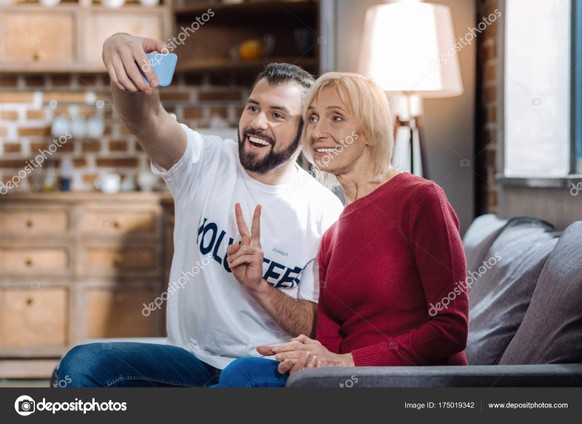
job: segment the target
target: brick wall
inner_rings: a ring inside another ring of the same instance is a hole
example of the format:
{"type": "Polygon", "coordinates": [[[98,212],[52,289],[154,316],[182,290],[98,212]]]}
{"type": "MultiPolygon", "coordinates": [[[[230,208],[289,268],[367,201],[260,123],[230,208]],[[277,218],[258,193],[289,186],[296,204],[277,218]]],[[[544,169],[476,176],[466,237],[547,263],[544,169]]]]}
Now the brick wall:
{"type": "MultiPolygon", "coordinates": [[[[497,97],[498,93],[497,81],[498,73],[502,71],[498,67],[498,56],[499,48],[497,44],[498,27],[502,21],[498,20],[488,27],[477,39],[477,85],[476,149],[477,176],[476,181],[476,209],[477,215],[498,212],[498,186],[495,180],[495,176],[498,171],[496,164],[498,155],[497,137],[498,123],[497,97]]],[[[477,9],[477,22],[494,12],[499,6],[498,0],[478,0],[477,9]]]]}
{"type": "MultiPolygon", "coordinates": [[[[112,104],[108,78],[106,74],[92,75],[14,75],[0,74],[0,180],[5,183],[10,180],[19,184],[14,190],[30,190],[34,179],[41,179],[49,166],[55,166],[57,170],[63,157],[69,156],[74,162],[73,190],[92,190],[94,181],[102,172],[112,171],[133,179],[141,172],[149,172],[149,160],[132,135],[128,133],[118,117],[112,104]],[[80,117],[84,123],[94,117],[102,118],[104,126],[103,136],[96,138],[79,136],[71,124],[73,117],[80,117]],[[67,125],[61,129],[61,142],[49,149],[55,138],[52,133],[52,124],[55,117],[64,117],[69,120],[67,125]],[[40,154],[43,150],[45,159],[39,167],[30,165],[33,158],[40,154]],[[27,164],[32,171],[25,176],[24,170],[27,164]],[[25,178],[13,179],[18,173],[25,178]]],[[[176,116],[179,121],[195,128],[208,128],[217,124],[236,128],[243,103],[247,96],[246,85],[239,87],[211,80],[208,75],[188,76],[178,75],[171,87],[161,89],[161,97],[165,108],[176,116]]]]}

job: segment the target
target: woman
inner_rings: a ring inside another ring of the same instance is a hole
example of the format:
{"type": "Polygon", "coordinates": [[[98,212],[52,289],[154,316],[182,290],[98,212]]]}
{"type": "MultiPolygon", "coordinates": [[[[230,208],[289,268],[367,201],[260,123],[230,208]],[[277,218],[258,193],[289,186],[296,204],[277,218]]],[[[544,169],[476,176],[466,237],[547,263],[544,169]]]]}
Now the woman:
{"type": "MultiPolygon", "coordinates": [[[[345,195],[346,205],[339,219],[324,235],[319,252],[320,291],[316,324],[316,340],[302,335],[281,346],[258,346],[257,350],[260,354],[276,358],[243,358],[235,361],[223,370],[217,387],[262,387],[285,386],[288,374],[304,368],[336,366],[467,365],[464,353],[468,329],[468,297],[465,284],[466,266],[457,217],[441,188],[433,182],[390,167],[393,144],[389,105],[381,88],[370,79],[357,74],[332,72],[321,76],[309,92],[304,110],[304,153],[326,183],[339,182],[345,195]]],[[[250,246],[233,246],[228,258],[235,274],[253,264],[256,271],[262,266],[260,245],[250,246]]],[[[254,214],[253,229],[259,230],[258,214],[254,214]]]]}

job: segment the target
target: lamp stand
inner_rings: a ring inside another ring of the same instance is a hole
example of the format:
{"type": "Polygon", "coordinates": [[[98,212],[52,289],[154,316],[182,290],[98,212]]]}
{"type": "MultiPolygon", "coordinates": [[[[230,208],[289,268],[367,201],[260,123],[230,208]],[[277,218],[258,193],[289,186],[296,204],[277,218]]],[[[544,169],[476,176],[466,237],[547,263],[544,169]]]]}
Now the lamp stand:
{"type": "Polygon", "coordinates": [[[412,174],[428,178],[428,171],[426,161],[426,155],[424,141],[424,133],[422,123],[422,117],[419,115],[413,115],[411,101],[412,93],[406,92],[407,114],[406,112],[407,119],[402,119],[397,115],[395,120],[394,131],[395,146],[392,164],[397,167],[412,174]],[[400,127],[408,127],[406,134],[401,134],[400,127]]]}
{"type": "Polygon", "coordinates": [[[418,133],[418,142],[417,147],[418,151],[418,155],[420,159],[420,169],[422,173],[420,175],[427,179],[429,178],[428,168],[427,161],[427,157],[425,141],[426,140],[424,132],[423,117],[420,115],[413,117],[417,135],[418,133]]]}

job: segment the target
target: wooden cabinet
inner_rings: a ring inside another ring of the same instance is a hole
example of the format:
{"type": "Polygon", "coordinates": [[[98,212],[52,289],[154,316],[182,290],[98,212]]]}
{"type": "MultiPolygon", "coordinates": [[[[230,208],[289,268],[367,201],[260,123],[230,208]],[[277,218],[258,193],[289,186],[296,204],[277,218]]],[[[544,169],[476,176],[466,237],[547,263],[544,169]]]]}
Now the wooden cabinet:
{"type": "Polygon", "coordinates": [[[176,40],[176,52],[180,58],[177,67],[178,72],[198,72],[210,70],[219,73],[221,79],[228,80],[232,74],[238,75],[245,74],[254,76],[268,62],[285,62],[297,64],[314,74],[319,73],[319,22],[320,6],[317,0],[250,1],[237,3],[208,3],[183,0],[176,1],[174,9],[176,29],[172,40],[176,40]],[[259,57],[246,60],[238,55],[241,43],[249,40],[258,40],[261,45],[261,53],[259,57]]]}
{"type": "Polygon", "coordinates": [[[35,236],[61,234],[70,230],[70,220],[69,211],[64,208],[46,208],[42,210],[30,210],[27,208],[20,208],[17,206],[3,210],[2,217],[0,221],[0,232],[4,235],[12,236],[17,235],[30,235],[35,236]]]}
{"type": "Polygon", "coordinates": [[[105,70],[102,64],[101,53],[104,41],[110,36],[116,33],[121,32],[128,33],[137,36],[147,37],[161,40],[165,40],[168,38],[170,31],[168,19],[169,12],[163,8],[153,11],[149,8],[136,6],[118,10],[106,10],[106,9],[86,11],[86,16],[84,20],[86,37],[85,47],[82,53],[82,59],[85,64],[92,66],[101,67],[105,70]]]}
{"type": "Polygon", "coordinates": [[[125,32],[135,35],[166,40],[172,32],[171,0],[161,0],[159,6],[153,7],[141,6],[136,0],[126,1],[124,6],[117,8],[104,7],[100,2],[88,0],[70,0],[51,7],[47,7],[34,2],[20,3],[16,1],[11,5],[0,5],[0,70],[10,72],[105,72],[101,56],[103,43],[107,37],[118,32],[125,32]]]}
{"type": "Polygon", "coordinates": [[[56,284],[46,288],[20,287],[0,287],[0,338],[4,349],[14,351],[14,348],[39,349],[39,351],[46,347],[61,348],[67,344],[68,336],[67,328],[69,321],[68,313],[69,293],[66,285],[60,286],[56,284]]]}
{"type": "Polygon", "coordinates": [[[59,64],[66,63],[73,64],[76,59],[76,47],[74,35],[77,31],[77,21],[75,11],[69,8],[64,10],[54,9],[36,10],[28,8],[22,10],[16,8],[0,12],[0,59],[7,65],[31,63],[41,65],[59,64]]]}
{"type": "Polygon", "coordinates": [[[53,247],[45,246],[39,247],[35,247],[24,245],[17,247],[0,247],[0,264],[3,274],[10,275],[26,275],[31,276],[36,275],[41,276],[47,274],[69,274],[71,269],[71,260],[69,250],[67,246],[53,247]]]}
{"type": "Polygon", "coordinates": [[[88,338],[119,337],[128,337],[128,333],[135,337],[149,337],[154,335],[157,324],[154,319],[142,316],[143,305],[152,302],[155,297],[159,296],[160,292],[140,285],[133,287],[129,286],[114,289],[101,286],[88,287],[84,292],[82,309],[87,313],[82,317],[85,321],[84,325],[88,338]],[[133,313],[128,313],[129,309],[133,313]]]}
{"type": "Polygon", "coordinates": [[[60,357],[71,347],[88,339],[115,337],[157,337],[165,335],[165,307],[144,314],[144,307],[160,296],[167,286],[169,271],[168,251],[173,227],[166,224],[172,219],[164,214],[173,214],[165,194],[136,192],[115,194],[91,193],[14,193],[0,198],[0,378],[15,377],[48,377],[60,357]]]}

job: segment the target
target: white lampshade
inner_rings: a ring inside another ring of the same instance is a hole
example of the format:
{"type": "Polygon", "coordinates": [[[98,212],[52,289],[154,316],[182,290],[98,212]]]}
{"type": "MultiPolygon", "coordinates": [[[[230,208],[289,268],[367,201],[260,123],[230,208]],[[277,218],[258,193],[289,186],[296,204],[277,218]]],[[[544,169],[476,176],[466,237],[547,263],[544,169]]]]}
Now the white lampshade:
{"type": "Polygon", "coordinates": [[[450,10],[447,6],[414,1],[405,1],[397,3],[382,4],[370,7],[366,14],[362,47],[360,55],[358,72],[373,77],[388,94],[393,93],[411,92],[419,94],[423,97],[448,97],[462,94],[462,85],[453,30],[450,10]]]}

